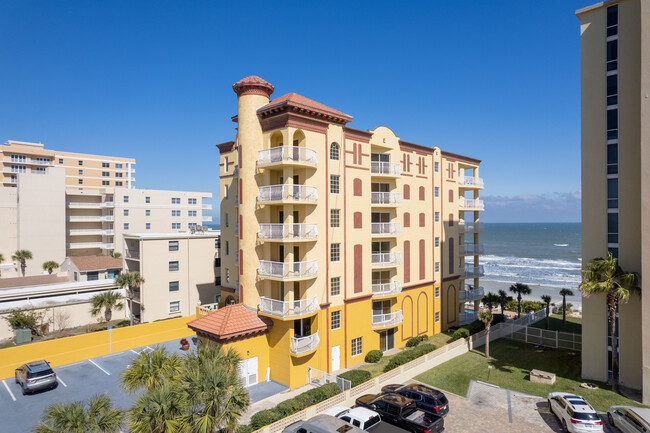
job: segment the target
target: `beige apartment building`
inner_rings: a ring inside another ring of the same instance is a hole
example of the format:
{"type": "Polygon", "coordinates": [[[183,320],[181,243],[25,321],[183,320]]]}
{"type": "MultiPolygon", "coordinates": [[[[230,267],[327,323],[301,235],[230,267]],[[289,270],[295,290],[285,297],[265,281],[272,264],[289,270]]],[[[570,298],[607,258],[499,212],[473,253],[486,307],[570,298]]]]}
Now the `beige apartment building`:
{"type": "Polygon", "coordinates": [[[135,290],[133,313],[136,319],[141,322],[150,322],[171,317],[187,316],[195,314],[197,306],[202,305],[206,308],[215,308],[220,299],[219,279],[220,271],[220,231],[206,231],[200,229],[182,233],[145,233],[124,235],[125,250],[124,259],[127,272],[139,272],[146,282],[141,287],[135,290]]]}
{"type": "MultiPolygon", "coordinates": [[[[606,256],[608,251],[618,258],[623,269],[640,273],[643,292],[648,282],[644,276],[650,275],[650,166],[650,115],[648,97],[650,90],[650,27],[650,4],[643,0],[621,0],[601,2],[577,11],[581,26],[582,186],[582,254],[583,264],[594,258],[606,256]]],[[[623,386],[643,390],[643,403],[650,404],[650,298],[633,295],[629,302],[619,305],[617,336],[619,344],[620,381],[623,386]]],[[[583,297],[583,335],[582,370],[584,378],[605,381],[611,377],[611,350],[604,296],[583,297]]]]}
{"type": "Polygon", "coordinates": [[[95,190],[100,188],[113,187],[133,188],[135,159],[65,152],[50,150],[46,149],[42,143],[34,143],[9,140],[0,146],[0,166],[2,170],[2,187],[12,187],[17,185],[17,173],[27,173],[44,174],[49,167],[62,167],[65,171],[65,187],[95,190]]]}
{"type": "MultiPolygon", "coordinates": [[[[273,322],[266,332],[266,344],[243,358],[258,374],[254,377],[268,377],[293,388],[306,383],[309,368],[331,373],[362,362],[368,351],[403,347],[410,338],[420,335],[432,335],[476,319],[475,311],[465,309],[466,302],[478,303],[484,293],[478,282],[483,270],[478,261],[484,249],[479,242],[482,180],[479,176],[479,160],[404,141],[385,125],[368,131],[350,128],[351,116],[292,92],[270,101],[274,86],[254,75],[233,85],[238,101],[236,140],[220,144],[222,264],[221,269],[222,297],[243,303],[246,309],[233,309],[231,314],[245,314],[251,310],[273,322]]],[[[226,338],[200,326],[204,319],[193,324],[197,331],[218,340],[226,338]]]]}

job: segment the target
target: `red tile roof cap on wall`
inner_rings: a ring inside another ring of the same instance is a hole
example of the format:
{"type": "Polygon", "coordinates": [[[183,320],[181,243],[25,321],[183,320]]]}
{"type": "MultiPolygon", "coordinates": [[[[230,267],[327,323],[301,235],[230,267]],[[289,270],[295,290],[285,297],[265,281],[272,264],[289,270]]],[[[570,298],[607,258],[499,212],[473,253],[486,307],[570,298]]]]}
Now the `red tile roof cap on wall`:
{"type": "Polygon", "coordinates": [[[352,121],[353,117],[349,115],[298,94],[294,93],[289,93],[271,101],[257,110],[258,114],[269,113],[287,107],[311,111],[316,114],[319,114],[341,123],[346,123],[352,121]]]}
{"type": "Polygon", "coordinates": [[[262,317],[240,304],[233,304],[235,305],[226,306],[187,323],[189,328],[200,334],[206,334],[219,342],[234,339],[240,337],[251,336],[264,333],[273,326],[272,320],[266,317],[262,317]]]}
{"type": "Polygon", "coordinates": [[[238,96],[246,95],[250,94],[263,95],[270,97],[274,90],[274,86],[268,82],[258,76],[249,76],[244,78],[232,85],[233,89],[238,96]]]}
{"type": "Polygon", "coordinates": [[[117,259],[110,256],[100,256],[91,255],[87,256],[70,256],[71,261],[73,262],[80,271],[90,271],[123,268],[123,263],[122,259],[117,259]]]}

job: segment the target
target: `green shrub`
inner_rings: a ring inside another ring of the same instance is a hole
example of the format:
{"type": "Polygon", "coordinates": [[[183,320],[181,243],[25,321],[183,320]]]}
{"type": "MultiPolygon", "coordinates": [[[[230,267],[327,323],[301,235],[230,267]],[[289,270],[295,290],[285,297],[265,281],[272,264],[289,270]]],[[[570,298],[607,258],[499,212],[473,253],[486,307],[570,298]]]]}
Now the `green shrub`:
{"type": "Polygon", "coordinates": [[[130,326],[130,320],[123,320],[112,326],[115,328],[119,328],[123,327],[130,326]]]}
{"type": "Polygon", "coordinates": [[[376,363],[380,361],[383,356],[383,353],[379,350],[373,350],[369,351],[365,358],[365,362],[374,363],[376,363]]]}
{"type": "Polygon", "coordinates": [[[469,337],[470,333],[468,329],[466,328],[460,328],[454,332],[452,336],[452,341],[455,341],[460,339],[469,337]]]}
{"type": "Polygon", "coordinates": [[[258,412],[251,416],[250,425],[254,430],[256,430],[271,424],[281,418],[275,410],[270,409],[266,409],[258,412]]]}
{"type": "MultiPolygon", "coordinates": [[[[276,417],[276,420],[280,419],[302,410],[308,407],[337,395],[341,392],[340,387],[335,383],[330,383],[304,392],[290,399],[284,401],[280,403],[272,410],[276,417]]],[[[251,425],[257,429],[259,428],[254,422],[251,416],[251,425]]],[[[266,421],[268,415],[261,415],[263,421],[266,421]]],[[[275,422],[273,420],[262,426],[275,422]]]]}
{"type": "Polygon", "coordinates": [[[249,425],[240,425],[235,432],[236,433],[251,433],[256,430],[255,429],[249,425]]]}
{"type": "MultiPolygon", "coordinates": [[[[521,304],[521,308],[522,314],[527,314],[531,312],[537,311],[545,308],[545,303],[534,301],[522,300],[521,304]]],[[[517,301],[513,300],[506,304],[506,310],[517,312],[517,301]]]]}
{"type": "Polygon", "coordinates": [[[405,350],[393,356],[385,367],[383,372],[387,372],[391,370],[409,362],[427,353],[434,351],[436,348],[436,346],[431,344],[423,344],[423,345],[410,349],[405,350]]]}
{"type": "Polygon", "coordinates": [[[408,340],[406,344],[406,347],[413,347],[417,346],[422,342],[428,339],[428,335],[423,335],[415,337],[414,337],[408,340]]]}
{"type": "Polygon", "coordinates": [[[279,414],[280,418],[286,417],[303,409],[304,408],[303,404],[296,398],[291,398],[280,403],[273,409],[279,414]]]}
{"type": "Polygon", "coordinates": [[[360,370],[351,370],[338,375],[340,377],[351,381],[351,387],[354,387],[371,379],[372,377],[371,372],[364,370],[360,370]]]}

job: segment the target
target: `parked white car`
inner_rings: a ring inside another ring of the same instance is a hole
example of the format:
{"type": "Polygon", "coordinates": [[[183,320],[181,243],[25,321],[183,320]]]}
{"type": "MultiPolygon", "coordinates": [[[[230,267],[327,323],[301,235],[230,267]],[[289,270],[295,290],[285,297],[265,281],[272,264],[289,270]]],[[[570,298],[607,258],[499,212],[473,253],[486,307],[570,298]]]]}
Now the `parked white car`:
{"type": "Polygon", "coordinates": [[[575,433],[590,433],[603,432],[603,424],[597,413],[589,403],[582,397],[572,394],[559,392],[555,392],[548,395],[549,410],[558,417],[564,431],[575,433]]]}
{"type": "Polygon", "coordinates": [[[343,406],[335,406],[322,412],[324,414],[334,416],[355,426],[365,431],[370,431],[371,428],[377,426],[381,421],[380,415],[376,412],[366,408],[360,407],[356,407],[351,409],[343,406]]]}
{"type": "Polygon", "coordinates": [[[607,416],[608,420],[611,425],[616,427],[623,433],[641,433],[650,432],[650,409],[625,406],[612,406],[608,409],[607,416]]]}

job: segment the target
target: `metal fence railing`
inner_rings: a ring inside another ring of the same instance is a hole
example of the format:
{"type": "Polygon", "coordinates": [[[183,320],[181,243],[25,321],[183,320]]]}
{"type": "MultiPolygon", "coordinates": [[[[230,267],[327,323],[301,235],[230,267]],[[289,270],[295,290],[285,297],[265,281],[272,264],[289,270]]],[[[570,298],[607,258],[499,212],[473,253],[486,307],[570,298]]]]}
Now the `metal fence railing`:
{"type": "Polygon", "coordinates": [[[308,368],[308,382],[313,385],[317,386],[321,386],[330,383],[337,383],[339,386],[342,392],[348,391],[351,387],[351,381],[329,373],[309,367],[308,368]]]}

